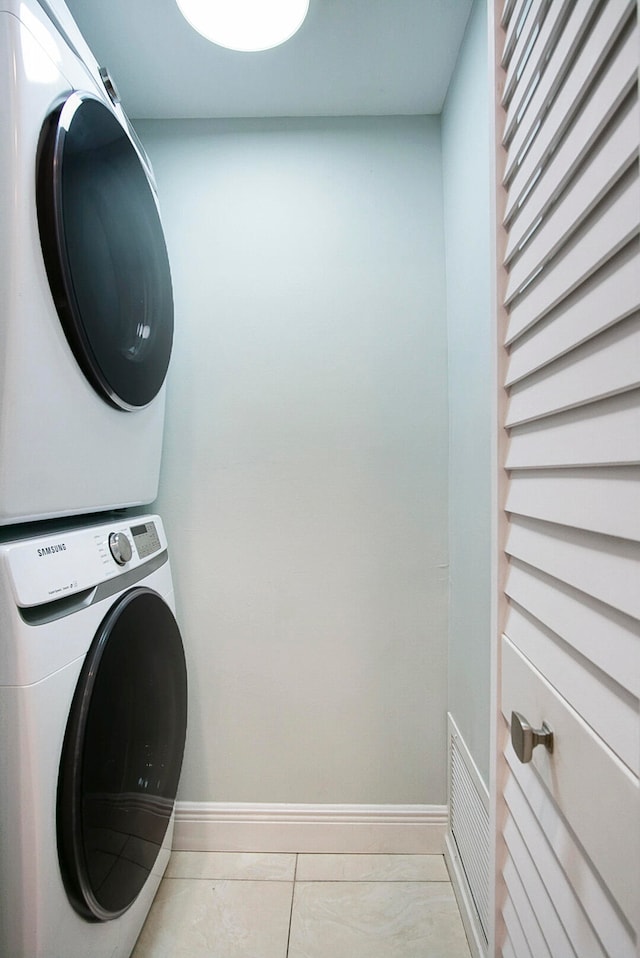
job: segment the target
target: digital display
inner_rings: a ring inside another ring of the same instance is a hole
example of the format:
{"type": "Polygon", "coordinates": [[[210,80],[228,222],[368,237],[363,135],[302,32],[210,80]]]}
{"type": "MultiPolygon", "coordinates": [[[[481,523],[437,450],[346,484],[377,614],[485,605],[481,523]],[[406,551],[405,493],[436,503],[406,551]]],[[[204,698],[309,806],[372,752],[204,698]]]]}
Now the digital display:
{"type": "Polygon", "coordinates": [[[154,522],[149,523],[137,525],[130,528],[131,534],[133,538],[140,558],[144,558],[160,549],[161,545],[154,522]]]}

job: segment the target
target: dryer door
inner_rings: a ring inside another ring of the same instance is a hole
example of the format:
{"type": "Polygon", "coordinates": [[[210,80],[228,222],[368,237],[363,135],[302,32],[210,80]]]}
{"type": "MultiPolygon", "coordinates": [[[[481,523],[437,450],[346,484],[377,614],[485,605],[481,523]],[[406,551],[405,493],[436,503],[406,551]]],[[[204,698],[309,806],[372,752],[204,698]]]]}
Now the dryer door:
{"type": "Polygon", "coordinates": [[[89,921],[103,921],[118,917],[131,905],[143,887],[159,853],[172,814],[182,762],[186,730],[187,681],[183,648],[177,623],[168,606],[156,592],[138,586],[123,594],[110,609],[92,643],[77,685],[65,735],[58,784],[57,815],[59,861],[66,889],[73,907],[89,921]]]}
{"type": "Polygon", "coordinates": [[[173,298],[168,258],[155,195],[136,149],[111,109],[94,95],[74,92],[49,115],[42,129],[37,158],[37,206],[41,245],[50,286],[63,329],[76,359],[89,382],[107,402],[126,411],[148,406],[162,386],[170,358],[173,334],[173,298]]]}

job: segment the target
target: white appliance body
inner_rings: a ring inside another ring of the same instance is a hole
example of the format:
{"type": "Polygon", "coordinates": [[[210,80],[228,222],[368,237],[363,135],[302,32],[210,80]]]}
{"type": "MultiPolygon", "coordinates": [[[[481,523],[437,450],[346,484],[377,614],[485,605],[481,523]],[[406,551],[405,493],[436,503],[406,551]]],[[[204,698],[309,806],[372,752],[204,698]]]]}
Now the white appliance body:
{"type": "Polygon", "coordinates": [[[57,27],[35,0],[0,0],[0,249],[0,289],[2,293],[2,321],[0,325],[0,525],[96,512],[153,502],[157,495],[164,417],[164,376],[173,334],[173,306],[170,275],[150,165],[119,104],[109,99],[97,65],[62,0],[52,0],[57,27]],[[97,133],[94,154],[84,156],[84,182],[73,183],[72,128],[65,116],[49,134],[55,155],[43,158],[43,130],[74,92],[78,95],[73,123],[80,127],[88,106],[100,115],[99,122],[118,131],[130,182],[125,185],[119,166],[110,158],[107,141],[114,131],[97,133]],[[129,397],[126,387],[154,373],[154,388],[129,397]],[[110,385],[110,362],[119,365],[125,390],[110,385]],[[84,320],[94,323],[95,329],[87,335],[84,320]],[[55,247],[62,251],[57,265],[55,247]]]}
{"type": "Polygon", "coordinates": [[[186,731],[186,674],[181,640],[173,616],[173,590],[164,529],[157,515],[53,532],[0,545],[0,769],[0,955],[10,958],[129,958],[169,858],[173,827],[173,807],[186,731]],[[76,849],[82,873],[78,881],[63,851],[68,814],[65,793],[69,791],[83,846],[76,849]],[[129,880],[123,862],[138,883],[130,898],[112,903],[113,883],[118,894],[129,880]],[[66,766],[89,780],[93,762],[99,770],[92,783],[65,782],[66,766]],[[107,815],[100,823],[91,819],[96,794],[107,815]],[[83,728],[75,766],[73,738],[78,729],[78,714],[83,728]],[[130,618],[139,601],[143,606],[142,617],[132,631],[130,618]],[[121,756],[112,754],[119,735],[126,746],[121,756]],[[133,554],[121,567],[114,559],[109,542],[121,561],[127,558],[127,543],[133,554]],[[88,883],[87,899],[79,901],[76,890],[88,883]],[[162,633],[167,625],[170,656],[165,654],[162,633]],[[158,810],[165,816],[159,832],[155,825],[158,810]],[[128,817],[136,822],[136,828],[119,827],[128,817]],[[95,890],[98,909],[87,907],[95,890]],[[101,673],[108,680],[99,691],[101,673]],[[146,686],[156,689],[147,700],[146,686]]]}

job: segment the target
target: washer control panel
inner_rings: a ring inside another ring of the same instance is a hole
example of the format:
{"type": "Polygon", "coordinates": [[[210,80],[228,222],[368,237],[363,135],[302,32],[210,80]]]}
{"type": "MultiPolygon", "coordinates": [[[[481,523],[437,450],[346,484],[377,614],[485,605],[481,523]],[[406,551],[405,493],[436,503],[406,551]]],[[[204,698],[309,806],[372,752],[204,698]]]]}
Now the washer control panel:
{"type": "Polygon", "coordinates": [[[21,607],[34,606],[88,589],[144,564],[152,556],[166,549],[166,540],[161,520],[158,516],[148,516],[122,522],[74,529],[6,544],[0,547],[3,561],[7,562],[17,605],[21,607]]]}

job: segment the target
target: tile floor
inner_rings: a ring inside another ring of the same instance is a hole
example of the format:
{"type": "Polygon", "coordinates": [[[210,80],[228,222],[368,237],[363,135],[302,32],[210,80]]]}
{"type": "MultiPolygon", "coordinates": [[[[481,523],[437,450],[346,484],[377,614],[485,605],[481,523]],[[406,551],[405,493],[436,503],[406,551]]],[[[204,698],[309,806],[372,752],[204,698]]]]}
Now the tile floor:
{"type": "Polygon", "coordinates": [[[430,855],[245,854],[174,852],[132,958],[469,958],[470,954],[443,856],[430,855]]]}

